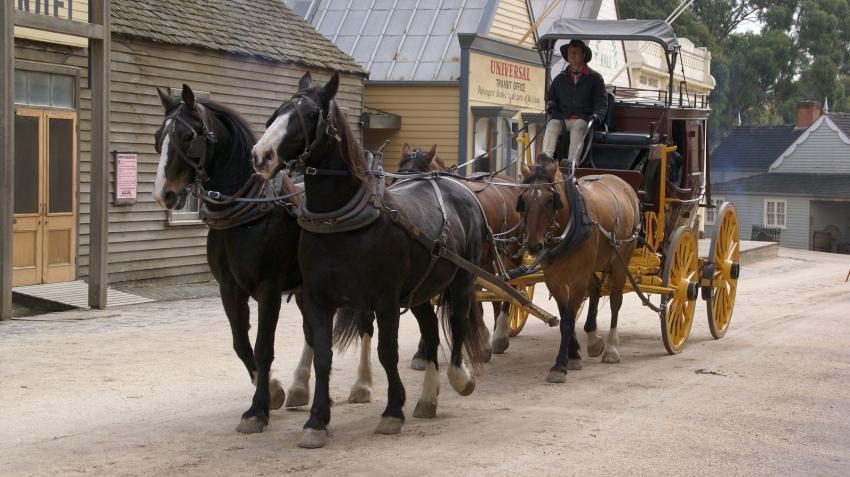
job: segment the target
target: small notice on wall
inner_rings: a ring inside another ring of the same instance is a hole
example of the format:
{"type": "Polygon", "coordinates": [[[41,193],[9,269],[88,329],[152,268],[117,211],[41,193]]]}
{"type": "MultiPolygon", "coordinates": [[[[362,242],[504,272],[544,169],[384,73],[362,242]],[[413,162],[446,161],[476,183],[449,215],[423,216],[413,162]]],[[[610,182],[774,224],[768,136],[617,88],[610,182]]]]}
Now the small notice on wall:
{"type": "Polygon", "coordinates": [[[138,153],[113,153],[115,161],[115,189],[114,187],[115,195],[114,204],[117,205],[135,204],[137,195],[138,161],[138,153]]]}

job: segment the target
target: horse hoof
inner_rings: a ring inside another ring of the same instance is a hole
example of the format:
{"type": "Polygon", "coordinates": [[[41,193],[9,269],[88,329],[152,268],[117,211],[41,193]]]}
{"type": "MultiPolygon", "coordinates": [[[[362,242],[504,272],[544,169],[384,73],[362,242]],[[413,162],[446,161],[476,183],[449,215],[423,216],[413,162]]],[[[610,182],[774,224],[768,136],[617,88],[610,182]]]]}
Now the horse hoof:
{"type": "Polygon", "coordinates": [[[418,371],[424,371],[426,368],[427,361],[423,358],[418,357],[414,357],[411,361],[410,366],[411,369],[418,371]]]}
{"type": "Polygon", "coordinates": [[[355,385],[351,390],[348,400],[349,403],[370,403],[372,400],[372,392],[370,387],[364,386],[359,386],[355,385]]]}
{"type": "Polygon", "coordinates": [[[437,403],[438,402],[419,401],[416,406],[413,412],[413,417],[418,418],[423,418],[430,419],[436,417],[437,403]]]}
{"type": "Polygon", "coordinates": [[[473,393],[476,386],[476,382],[474,378],[471,378],[462,388],[453,386],[456,391],[462,396],[467,396],[473,393]]]}
{"type": "Polygon", "coordinates": [[[495,354],[502,354],[510,347],[510,342],[509,338],[505,337],[506,338],[497,338],[493,340],[492,351],[495,354]]]}
{"type": "Polygon", "coordinates": [[[286,397],[284,406],[287,408],[293,408],[308,405],[310,396],[308,388],[297,386],[291,386],[286,397]]]}
{"type": "Polygon", "coordinates": [[[580,359],[573,358],[568,360],[567,367],[568,370],[581,370],[582,368],[582,363],[581,359],[580,359]]]}
{"type": "Polygon", "coordinates": [[[590,357],[597,357],[601,355],[605,349],[605,344],[603,340],[597,338],[597,341],[589,341],[587,347],[587,352],[590,357]]]}
{"type": "Polygon", "coordinates": [[[549,383],[558,384],[566,383],[566,377],[567,373],[562,371],[554,370],[550,370],[546,378],[545,377],[545,382],[549,383]]]}
{"type": "Polygon", "coordinates": [[[267,426],[267,422],[265,422],[257,416],[252,416],[247,418],[242,419],[238,426],[237,425],[236,431],[240,433],[249,434],[260,433],[264,431],[267,426]]]}
{"type": "Polygon", "coordinates": [[[391,435],[395,435],[400,433],[405,419],[394,417],[382,417],[380,422],[375,431],[376,434],[391,435]]]}
{"type": "Polygon", "coordinates": [[[602,359],[602,363],[611,364],[615,364],[620,362],[620,358],[618,352],[610,352],[610,351],[605,353],[602,359]]]}
{"type": "Polygon", "coordinates": [[[325,446],[327,442],[327,431],[323,430],[307,428],[308,429],[303,429],[297,445],[302,448],[312,449],[321,448],[325,446]]]}
{"type": "Polygon", "coordinates": [[[279,380],[273,379],[270,383],[270,410],[277,410],[283,407],[285,402],[286,396],[285,392],[279,380]]]}

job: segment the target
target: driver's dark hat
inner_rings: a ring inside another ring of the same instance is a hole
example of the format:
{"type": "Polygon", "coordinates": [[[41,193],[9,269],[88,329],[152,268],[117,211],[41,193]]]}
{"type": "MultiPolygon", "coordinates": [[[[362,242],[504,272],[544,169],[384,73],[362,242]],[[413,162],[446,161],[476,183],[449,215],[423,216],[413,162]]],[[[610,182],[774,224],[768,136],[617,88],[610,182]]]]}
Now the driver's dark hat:
{"type": "Polygon", "coordinates": [[[584,55],[584,62],[589,63],[592,58],[592,52],[590,48],[581,40],[573,39],[567,44],[565,44],[560,47],[560,51],[563,58],[566,62],[567,58],[568,48],[572,46],[573,47],[579,47],[583,49],[584,55]]]}

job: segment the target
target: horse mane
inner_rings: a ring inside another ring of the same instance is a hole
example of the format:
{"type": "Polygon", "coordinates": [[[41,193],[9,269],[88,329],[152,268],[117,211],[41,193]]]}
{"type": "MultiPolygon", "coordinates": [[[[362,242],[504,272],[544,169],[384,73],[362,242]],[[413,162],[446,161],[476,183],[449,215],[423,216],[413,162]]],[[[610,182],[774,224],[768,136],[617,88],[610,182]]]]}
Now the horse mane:
{"type": "Polygon", "coordinates": [[[358,182],[362,183],[365,181],[366,169],[363,158],[363,151],[352,130],[343,111],[339,106],[336,101],[331,101],[330,106],[333,118],[333,124],[341,136],[342,140],[339,144],[339,154],[350,170],[353,178],[358,182]]]}
{"type": "MultiPolygon", "coordinates": [[[[201,104],[217,116],[231,131],[233,142],[233,151],[237,152],[241,151],[241,155],[250,158],[249,151],[257,141],[257,137],[249,123],[240,113],[229,107],[213,101],[202,101],[201,104]]],[[[248,164],[251,164],[249,159],[248,164]]]]}

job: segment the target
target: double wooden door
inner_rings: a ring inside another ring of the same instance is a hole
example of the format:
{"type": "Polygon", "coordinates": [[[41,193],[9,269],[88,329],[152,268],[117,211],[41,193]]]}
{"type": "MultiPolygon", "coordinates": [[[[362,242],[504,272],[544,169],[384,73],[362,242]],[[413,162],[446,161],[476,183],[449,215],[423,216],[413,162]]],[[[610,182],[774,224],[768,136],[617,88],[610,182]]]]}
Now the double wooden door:
{"type": "Polygon", "coordinates": [[[76,198],[77,172],[77,113],[73,111],[30,109],[17,109],[15,121],[15,162],[13,246],[13,286],[74,280],[76,269],[77,202],[76,198]]]}

